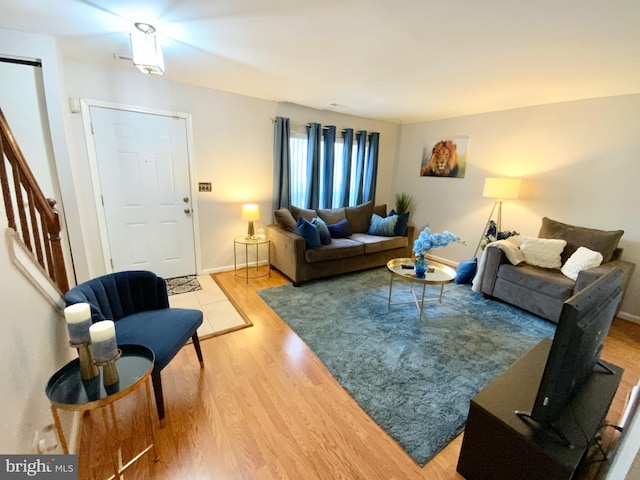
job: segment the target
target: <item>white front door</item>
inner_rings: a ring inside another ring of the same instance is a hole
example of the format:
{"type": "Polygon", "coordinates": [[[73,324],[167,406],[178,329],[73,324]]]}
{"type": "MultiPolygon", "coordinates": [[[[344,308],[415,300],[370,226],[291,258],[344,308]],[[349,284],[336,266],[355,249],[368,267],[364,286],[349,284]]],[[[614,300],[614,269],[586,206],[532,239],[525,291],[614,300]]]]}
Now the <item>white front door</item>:
{"type": "Polygon", "coordinates": [[[186,120],[181,118],[92,106],[90,112],[102,198],[113,271],[132,270],[149,270],[165,278],[195,274],[195,255],[186,120]]]}

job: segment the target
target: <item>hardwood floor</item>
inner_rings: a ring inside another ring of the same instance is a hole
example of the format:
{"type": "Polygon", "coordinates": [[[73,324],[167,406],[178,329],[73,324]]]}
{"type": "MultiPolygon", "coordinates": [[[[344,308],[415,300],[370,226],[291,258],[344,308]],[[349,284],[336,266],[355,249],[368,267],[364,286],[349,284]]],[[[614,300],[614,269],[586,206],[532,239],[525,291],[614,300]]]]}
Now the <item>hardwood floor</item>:
{"type": "MultiPolygon", "coordinates": [[[[415,479],[446,480],[463,479],[455,472],[462,436],[458,437],[422,469],[368,416],[328,372],[315,355],[279,317],[268,308],[255,291],[287,282],[278,272],[273,271],[270,278],[252,280],[249,285],[231,272],[214,275],[216,280],[231,299],[253,323],[253,327],[201,341],[206,368],[200,370],[194,349],[188,344],[162,373],[166,415],[164,428],[156,428],[157,447],[160,459],[155,463],[151,455],[145,456],[127,471],[126,479],[293,479],[297,480],[328,479],[370,480],[415,479]]],[[[622,383],[611,407],[608,420],[617,424],[629,390],[637,383],[640,372],[640,325],[616,319],[605,345],[603,358],[626,369],[622,383]]],[[[107,478],[109,465],[108,450],[103,447],[102,419],[98,411],[84,418],[79,460],[80,478],[107,478]]],[[[142,410],[143,395],[132,395],[116,404],[125,459],[142,447],[147,439],[143,417],[137,413],[142,410]]],[[[586,479],[598,478],[597,464],[580,478],[586,479]]],[[[604,432],[607,441],[613,434],[613,428],[604,432]]]]}

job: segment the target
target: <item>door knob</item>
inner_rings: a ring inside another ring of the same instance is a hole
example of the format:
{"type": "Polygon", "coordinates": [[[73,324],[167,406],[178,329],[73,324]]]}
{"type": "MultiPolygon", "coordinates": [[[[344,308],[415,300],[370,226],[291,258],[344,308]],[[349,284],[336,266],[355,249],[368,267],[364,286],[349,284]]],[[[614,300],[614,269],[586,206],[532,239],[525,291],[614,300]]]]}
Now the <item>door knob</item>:
{"type": "Polygon", "coordinates": [[[191,210],[187,208],[188,209],[184,209],[184,213],[188,215],[189,214],[191,213],[191,210]]]}
{"type": "Polygon", "coordinates": [[[183,200],[184,203],[188,203],[189,201],[189,197],[184,197],[183,200]]]}

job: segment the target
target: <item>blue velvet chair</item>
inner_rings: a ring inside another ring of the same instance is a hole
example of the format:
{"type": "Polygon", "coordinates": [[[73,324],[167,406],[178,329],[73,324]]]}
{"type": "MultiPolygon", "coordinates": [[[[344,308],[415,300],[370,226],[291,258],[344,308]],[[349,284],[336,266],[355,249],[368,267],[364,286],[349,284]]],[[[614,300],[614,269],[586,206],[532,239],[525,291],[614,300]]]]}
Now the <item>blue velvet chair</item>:
{"type": "Polygon", "coordinates": [[[163,419],[165,414],[161,378],[161,371],[174,357],[191,337],[202,369],[204,365],[197,330],[203,320],[203,314],[199,310],[176,308],[169,308],[169,304],[165,280],[148,271],[125,271],[105,275],[80,284],[68,291],[65,295],[66,306],[85,302],[90,304],[93,322],[109,319],[114,321],[118,344],[136,344],[143,345],[151,349],[155,356],[152,380],[159,419],[163,419]]]}

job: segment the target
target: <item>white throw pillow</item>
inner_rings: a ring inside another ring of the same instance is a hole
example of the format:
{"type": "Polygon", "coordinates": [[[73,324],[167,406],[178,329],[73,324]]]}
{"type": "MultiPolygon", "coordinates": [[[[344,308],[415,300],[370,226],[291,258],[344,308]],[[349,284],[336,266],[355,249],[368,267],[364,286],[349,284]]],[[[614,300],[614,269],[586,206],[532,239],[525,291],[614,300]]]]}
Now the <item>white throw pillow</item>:
{"type": "Polygon", "coordinates": [[[520,249],[527,264],[544,268],[552,268],[559,269],[562,264],[560,256],[566,245],[567,241],[559,239],[549,239],[529,237],[523,237],[520,249]]]}
{"type": "Polygon", "coordinates": [[[561,272],[566,276],[575,281],[580,271],[583,270],[601,265],[603,258],[602,254],[600,253],[581,246],[570,256],[562,267],[561,272]]]}

